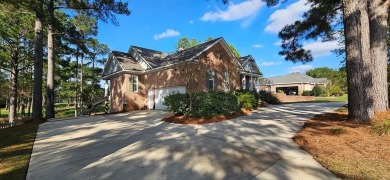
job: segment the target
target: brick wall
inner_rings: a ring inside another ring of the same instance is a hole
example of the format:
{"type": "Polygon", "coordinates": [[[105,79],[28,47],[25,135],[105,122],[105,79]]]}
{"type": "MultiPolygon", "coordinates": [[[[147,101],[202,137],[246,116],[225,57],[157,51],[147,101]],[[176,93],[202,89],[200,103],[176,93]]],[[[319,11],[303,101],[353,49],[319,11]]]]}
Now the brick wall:
{"type": "Polygon", "coordinates": [[[139,84],[139,88],[138,92],[132,92],[131,87],[130,74],[120,75],[110,79],[111,83],[111,112],[138,110],[148,105],[148,92],[151,88],[153,90],[157,88],[167,87],[184,86],[188,87],[186,92],[195,92],[207,90],[206,85],[206,78],[207,70],[214,69],[217,76],[216,86],[218,90],[224,90],[223,81],[223,75],[225,71],[229,73],[230,85],[231,90],[240,88],[240,76],[236,60],[230,58],[220,43],[211,48],[205,53],[199,57],[199,63],[184,63],[169,67],[163,70],[152,72],[146,74],[138,75],[139,84]],[[127,105],[123,107],[123,97],[126,98],[127,105]]]}
{"type": "Polygon", "coordinates": [[[274,95],[282,102],[291,102],[308,101],[312,101],[314,100],[314,96],[301,96],[287,95],[283,93],[275,93],[274,95]]]}

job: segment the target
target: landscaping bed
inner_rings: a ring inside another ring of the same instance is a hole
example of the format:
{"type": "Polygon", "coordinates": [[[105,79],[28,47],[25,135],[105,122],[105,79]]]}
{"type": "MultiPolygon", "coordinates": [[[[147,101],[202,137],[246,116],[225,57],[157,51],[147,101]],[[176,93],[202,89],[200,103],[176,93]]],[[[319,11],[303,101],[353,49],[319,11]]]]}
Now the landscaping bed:
{"type": "Polygon", "coordinates": [[[390,121],[390,113],[381,113],[373,123],[375,125],[365,124],[347,121],[347,113],[345,107],[333,113],[318,115],[306,122],[302,130],[296,134],[293,140],[297,144],[304,150],[311,154],[319,163],[339,177],[345,179],[388,179],[390,176],[390,135],[380,135],[376,124],[381,124],[383,120],[390,121]]]}
{"type": "Polygon", "coordinates": [[[237,113],[233,115],[223,115],[215,116],[210,118],[192,117],[184,115],[170,115],[162,119],[162,121],[169,122],[169,123],[186,124],[198,124],[215,123],[224,121],[236,118],[241,116],[245,116],[248,114],[245,112],[249,112],[249,110],[244,110],[244,112],[237,113]]]}

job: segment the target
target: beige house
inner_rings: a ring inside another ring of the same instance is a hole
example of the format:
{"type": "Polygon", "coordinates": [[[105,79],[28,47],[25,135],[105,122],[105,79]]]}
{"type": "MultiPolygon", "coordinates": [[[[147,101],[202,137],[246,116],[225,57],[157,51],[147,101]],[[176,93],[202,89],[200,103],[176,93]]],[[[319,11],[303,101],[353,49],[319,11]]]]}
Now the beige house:
{"type": "Polygon", "coordinates": [[[165,96],[178,92],[180,93],[213,90],[227,91],[241,88],[255,89],[259,89],[259,80],[262,75],[254,61],[251,57],[237,59],[232,52],[223,38],[218,38],[194,47],[178,51],[172,54],[162,52],[135,46],[131,46],[128,53],[113,51],[110,54],[104,69],[102,78],[108,82],[109,86],[107,93],[110,99],[111,112],[128,111],[140,109],[165,109],[163,102],[165,96]]]}
{"type": "Polygon", "coordinates": [[[296,72],[289,74],[288,75],[275,77],[265,78],[260,81],[260,90],[270,91],[271,92],[275,93],[281,90],[288,95],[298,95],[302,94],[303,91],[312,91],[313,87],[317,84],[322,85],[326,85],[328,81],[326,78],[314,78],[302,73],[296,72]]]}

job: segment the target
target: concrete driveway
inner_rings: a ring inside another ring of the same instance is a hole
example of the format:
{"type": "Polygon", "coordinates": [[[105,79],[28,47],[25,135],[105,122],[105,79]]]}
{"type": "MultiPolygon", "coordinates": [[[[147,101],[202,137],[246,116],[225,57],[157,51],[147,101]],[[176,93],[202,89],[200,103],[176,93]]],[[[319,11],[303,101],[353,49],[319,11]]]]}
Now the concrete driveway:
{"type": "Polygon", "coordinates": [[[272,106],[255,111],[247,116],[223,122],[201,125],[185,125],[165,123],[160,121],[169,112],[159,111],[140,111],[102,116],[94,116],[48,122],[40,125],[34,147],[26,179],[172,179],[335,179],[336,177],[320,165],[308,154],[297,147],[290,138],[299,130],[305,121],[314,115],[333,111],[344,104],[340,103],[298,103],[272,106]]]}

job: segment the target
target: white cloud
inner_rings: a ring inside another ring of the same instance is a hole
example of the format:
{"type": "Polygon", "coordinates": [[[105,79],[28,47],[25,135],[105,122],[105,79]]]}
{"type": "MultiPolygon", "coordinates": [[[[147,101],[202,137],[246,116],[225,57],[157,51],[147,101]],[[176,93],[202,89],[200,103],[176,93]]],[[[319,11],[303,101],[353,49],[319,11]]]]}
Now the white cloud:
{"type": "Polygon", "coordinates": [[[307,43],[303,43],[303,48],[307,50],[310,50],[313,56],[313,57],[326,56],[332,54],[332,50],[340,48],[340,44],[336,41],[325,41],[327,42],[315,41],[317,42],[307,43]]]}
{"type": "Polygon", "coordinates": [[[310,9],[310,4],[307,4],[307,0],[300,0],[290,5],[284,9],[277,10],[269,16],[268,22],[270,22],[270,24],[266,26],[265,31],[271,33],[278,33],[285,25],[293,23],[297,20],[299,20],[302,18],[302,14],[310,9]]]}
{"type": "Polygon", "coordinates": [[[276,46],[281,46],[282,45],[282,41],[280,40],[276,42],[273,44],[276,46]]]}
{"type": "Polygon", "coordinates": [[[289,71],[287,71],[288,73],[299,72],[304,73],[309,70],[315,68],[311,65],[297,65],[299,66],[294,66],[286,69],[289,71]]]}
{"type": "Polygon", "coordinates": [[[261,44],[255,44],[251,47],[258,48],[260,48],[265,47],[261,44]]]}
{"type": "Polygon", "coordinates": [[[266,62],[263,62],[259,65],[262,66],[268,66],[279,65],[282,63],[280,61],[276,62],[268,61],[264,61],[266,62]]]}
{"type": "Polygon", "coordinates": [[[156,40],[164,38],[179,36],[181,34],[177,31],[172,29],[167,29],[166,31],[161,33],[162,34],[156,34],[152,37],[156,40]]]}
{"type": "Polygon", "coordinates": [[[195,22],[192,20],[190,20],[189,23],[192,24],[195,22]]]}
{"type": "MultiPolygon", "coordinates": [[[[253,20],[253,16],[257,14],[260,9],[264,4],[261,0],[249,0],[243,2],[239,4],[232,4],[234,3],[229,4],[228,9],[225,11],[220,10],[214,11],[210,11],[204,14],[201,18],[202,21],[213,21],[211,22],[220,21],[233,21],[240,20],[248,18],[252,18],[253,20]]],[[[244,26],[248,24],[248,22],[245,22],[244,26]]]]}

